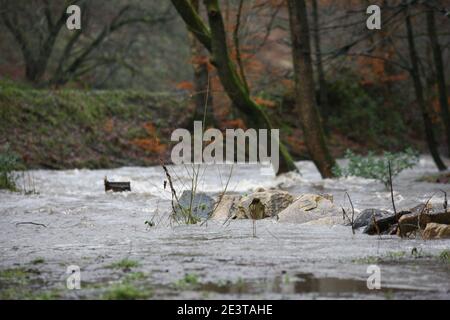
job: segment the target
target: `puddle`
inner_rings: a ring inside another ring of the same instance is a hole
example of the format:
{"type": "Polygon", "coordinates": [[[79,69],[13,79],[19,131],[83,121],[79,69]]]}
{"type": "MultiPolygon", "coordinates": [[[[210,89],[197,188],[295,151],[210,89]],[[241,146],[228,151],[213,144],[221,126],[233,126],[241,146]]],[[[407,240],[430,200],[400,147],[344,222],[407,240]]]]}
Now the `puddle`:
{"type": "MultiPolygon", "coordinates": [[[[368,289],[366,281],[352,279],[328,278],[317,278],[312,274],[299,274],[291,277],[287,275],[277,277],[271,281],[251,282],[246,282],[242,281],[238,282],[216,283],[208,283],[200,286],[199,290],[214,292],[222,294],[231,294],[235,295],[242,294],[257,294],[263,292],[288,295],[317,293],[320,296],[334,296],[350,294],[372,294],[374,291],[368,289]]],[[[395,288],[381,288],[377,293],[390,293],[409,292],[410,290],[395,288]]]]}

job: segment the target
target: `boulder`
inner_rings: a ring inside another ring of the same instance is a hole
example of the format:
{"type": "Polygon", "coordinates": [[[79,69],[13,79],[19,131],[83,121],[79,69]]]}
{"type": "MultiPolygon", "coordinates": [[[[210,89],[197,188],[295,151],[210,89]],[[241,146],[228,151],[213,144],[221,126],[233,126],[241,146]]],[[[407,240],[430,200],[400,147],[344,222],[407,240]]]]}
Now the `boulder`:
{"type": "MultiPolygon", "coordinates": [[[[197,192],[192,199],[192,212],[194,216],[200,219],[205,219],[209,217],[212,213],[214,209],[215,201],[214,199],[206,194],[207,193],[197,192]]],[[[175,211],[177,215],[181,214],[180,206],[185,210],[189,210],[191,203],[192,191],[188,190],[184,190],[179,200],[179,204],[174,203],[175,211]]]]}
{"type": "Polygon", "coordinates": [[[428,223],[423,233],[423,237],[428,240],[435,239],[450,239],[450,225],[444,224],[432,223],[428,223]]]}
{"type": "Polygon", "coordinates": [[[450,211],[444,212],[436,212],[434,208],[429,203],[426,209],[424,205],[420,205],[412,209],[411,208],[411,213],[404,215],[399,220],[398,236],[404,236],[411,232],[418,230],[419,224],[421,230],[425,229],[429,223],[446,224],[450,224],[450,211]],[[419,221],[419,216],[420,218],[420,224],[419,221]]]}
{"type": "Polygon", "coordinates": [[[375,209],[366,209],[361,212],[355,220],[354,223],[354,228],[356,229],[367,226],[369,224],[370,224],[374,216],[377,219],[391,215],[388,211],[375,209]]]}
{"type": "Polygon", "coordinates": [[[241,219],[250,219],[249,206],[255,198],[258,198],[265,207],[265,218],[275,217],[279,213],[286,208],[293,202],[294,198],[291,194],[285,191],[277,190],[259,190],[252,194],[242,197],[238,202],[234,209],[233,207],[231,213],[234,218],[241,219]]]}
{"type": "Polygon", "coordinates": [[[235,195],[223,195],[222,199],[220,201],[217,205],[217,207],[214,211],[211,217],[212,220],[226,221],[228,219],[232,217],[233,212],[237,212],[237,204],[240,198],[239,196],[235,195]]]}
{"type": "Polygon", "coordinates": [[[334,205],[334,203],[329,199],[323,196],[314,194],[304,194],[299,197],[288,207],[278,214],[279,222],[296,223],[302,224],[314,221],[320,221],[321,224],[325,223],[328,224],[338,224],[343,222],[341,209],[334,205]]]}

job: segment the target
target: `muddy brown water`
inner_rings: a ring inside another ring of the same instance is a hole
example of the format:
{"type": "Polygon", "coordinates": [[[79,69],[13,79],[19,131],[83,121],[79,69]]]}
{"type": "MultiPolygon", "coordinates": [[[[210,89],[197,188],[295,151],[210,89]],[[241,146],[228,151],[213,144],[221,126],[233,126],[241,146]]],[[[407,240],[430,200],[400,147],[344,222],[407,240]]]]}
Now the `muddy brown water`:
{"type": "MultiPolygon", "coordinates": [[[[56,289],[61,298],[98,298],[110,287],[136,272],[142,272],[145,276],[134,284],[151,288],[153,298],[220,298],[229,299],[252,298],[298,299],[335,298],[388,299],[393,298],[450,299],[450,269],[448,261],[437,258],[441,252],[450,249],[450,240],[424,241],[420,239],[403,240],[392,236],[371,237],[358,233],[354,236],[348,227],[338,226],[281,224],[271,220],[257,221],[257,238],[252,237],[251,221],[233,221],[226,225],[211,221],[202,226],[170,225],[168,217],[170,210],[170,191],[164,189],[164,174],[159,167],[144,168],[123,168],[112,170],[33,171],[29,173],[34,182],[37,194],[27,195],[0,191],[0,271],[22,268],[33,270],[33,278],[40,280],[18,285],[0,276],[0,292],[27,285],[33,294],[56,289]],[[66,270],[69,265],[80,266],[82,291],[71,291],[66,288],[66,270]],[[103,180],[106,175],[110,181],[131,181],[132,192],[120,194],[104,193],[103,180]],[[366,282],[368,277],[367,266],[377,263],[381,272],[381,290],[368,290],[366,282]],[[127,269],[114,268],[110,265],[124,259],[138,261],[138,266],[127,269]],[[194,275],[195,283],[183,286],[179,285],[187,275],[194,275]],[[152,219],[157,222],[155,228],[149,228],[144,222],[152,219]],[[413,248],[417,248],[421,256],[411,256],[413,248]],[[46,225],[20,224],[24,222],[31,222],[46,225]]],[[[294,193],[325,193],[334,195],[334,202],[348,208],[344,192],[349,193],[358,212],[367,208],[391,209],[390,195],[379,182],[360,178],[350,178],[334,180],[322,180],[311,162],[298,162],[302,175],[290,174],[275,178],[264,174],[256,166],[235,166],[228,191],[244,195],[259,187],[278,187],[294,193]]],[[[395,181],[395,199],[398,210],[412,207],[434,195],[432,203],[438,206],[444,201],[440,188],[450,193],[449,186],[416,181],[425,174],[435,172],[435,168],[430,158],[422,157],[420,163],[413,169],[403,172],[395,181]]],[[[230,167],[202,167],[199,189],[214,195],[221,191],[226,182],[230,167]]],[[[190,183],[189,170],[179,167],[173,169],[176,188],[181,191],[190,183]]]]}

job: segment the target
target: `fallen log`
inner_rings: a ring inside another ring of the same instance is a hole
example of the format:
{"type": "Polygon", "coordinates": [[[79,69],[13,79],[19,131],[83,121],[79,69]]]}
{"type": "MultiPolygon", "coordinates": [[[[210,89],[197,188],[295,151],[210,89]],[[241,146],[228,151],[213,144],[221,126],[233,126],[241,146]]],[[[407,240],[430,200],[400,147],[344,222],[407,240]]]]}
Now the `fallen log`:
{"type": "Polygon", "coordinates": [[[402,216],[410,213],[410,211],[401,211],[403,212],[398,212],[397,215],[394,214],[390,216],[377,219],[376,218],[369,222],[369,223],[363,231],[363,233],[370,235],[385,234],[389,234],[392,230],[392,226],[393,226],[398,223],[397,222],[398,217],[402,217],[402,216]]]}
{"type": "Polygon", "coordinates": [[[131,190],[131,183],[129,182],[114,182],[108,181],[107,177],[106,176],[104,180],[105,192],[113,191],[111,192],[130,192],[131,190]]]}

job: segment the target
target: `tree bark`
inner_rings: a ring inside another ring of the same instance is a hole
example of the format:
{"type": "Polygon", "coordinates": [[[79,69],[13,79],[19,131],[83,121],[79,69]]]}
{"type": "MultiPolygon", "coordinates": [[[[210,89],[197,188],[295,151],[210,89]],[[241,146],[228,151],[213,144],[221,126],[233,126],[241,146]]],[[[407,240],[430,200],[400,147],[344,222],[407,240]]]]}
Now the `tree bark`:
{"type": "MultiPolygon", "coordinates": [[[[226,39],[226,33],[222,16],[219,5],[218,0],[204,0],[208,15],[210,30],[209,30],[187,0],[171,0],[173,4],[191,31],[210,53],[212,63],[216,68],[223,87],[233,103],[242,113],[248,126],[260,129],[264,128],[269,130],[273,129],[270,120],[260,105],[257,104],[250,96],[246,90],[238,74],[235,66],[230,57],[226,39]]],[[[280,165],[278,174],[297,170],[297,169],[289,153],[283,143],[279,141],[280,155],[280,165]]]]}
{"type": "Polygon", "coordinates": [[[423,89],[420,77],[419,68],[419,60],[416,48],[414,39],[414,35],[410,17],[409,12],[406,12],[406,24],[407,34],[409,49],[411,64],[411,68],[410,72],[413,81],[416,94],[417,102],[421,110],[424,123],[424,127],[426,136],[427,143],[431,154],[437,166],[440,171],[447,170],[445,165],[440,157],[437,144],[433,130],[432,123],[426,103],[424,98],[423,89]]]}
{"type": "Polygon", "coordinates": [[[319,88],[320,107],[322,116],[325,120],[327,117],[328,107],[328,99],[324,68],[323,69],[322,57],[321,44],[320,33],[319,28],[320,24],[318,8],[317,0],[312,0],[312,10],[314,34],[313,41],[314,39],[314,44],[316,60],[316,65],[319,88]]]}
{"type": "MultiPolygon", "coordinates": [[[[14,37],[21,49],[25,64],[25,76],[28,81],[35,84],[39,83],[43,77],[46,71],[49,59],[53,50],[57,38],[64,23],[65,11],[61,13],[59,18],[56,23],[52,21],[49,15],[46,15],[48,30],[46,34],[33,35],[35,36],[39,36],[43,39],[36,48],[33,48],[29,41],[27,34],[26,35],[27,30],[22,29],[18,21],[17,10],[21,10],[19,6],[18,8],[5,6],[5,9],[1,12],[4,24],[14,37]]],[[[6,3],[2,2],[3,6],[6,3]]]]}
{"type": "MultiPolygon", "coordinates": [[[[194,34],[190,31],[189,36],[191,51],[192,61],[194,72],[194,86],[195,94],[194,92],[195,109],[192,121],[205,121],[204,127],[213,124],[213,99],[212,95],[211,84],[206,55],[205,55],[203,46],[197,39],[194,34]]],[[[190,0],[194,9],[198,14],[199,10],[199,0],[190,0]]]]}
{"type": "Polygon", "coordinates": [[[323,177],[326,178],[333,177],[332,169],[336,164],[328,149],[324,135],[317,106],[315,94],[311,55],[309,27],[307,17],[307,12],[306,5],[304,0],[288,0],[289,18],[291,32],[296,94],[296,101],[298,112],[301,118],[301,123],[305,137],[307,147],[313,161],[323,177]]]}
{"type": "Polygon", "coordinates": [[[448,154],[450,157],[450,118],[448,101],[446,89],[446,83],[444,71],[444,66],[442,57],[442,53],[437,34],[436,30],[436,26],[435,17],[433,9],[429,9],[427,12],[427,28],[431,45],[436,72],[436,78],[438,87],[439,99],[441,110],[441,117],[445,127],[447,142],[448,154]]]}

